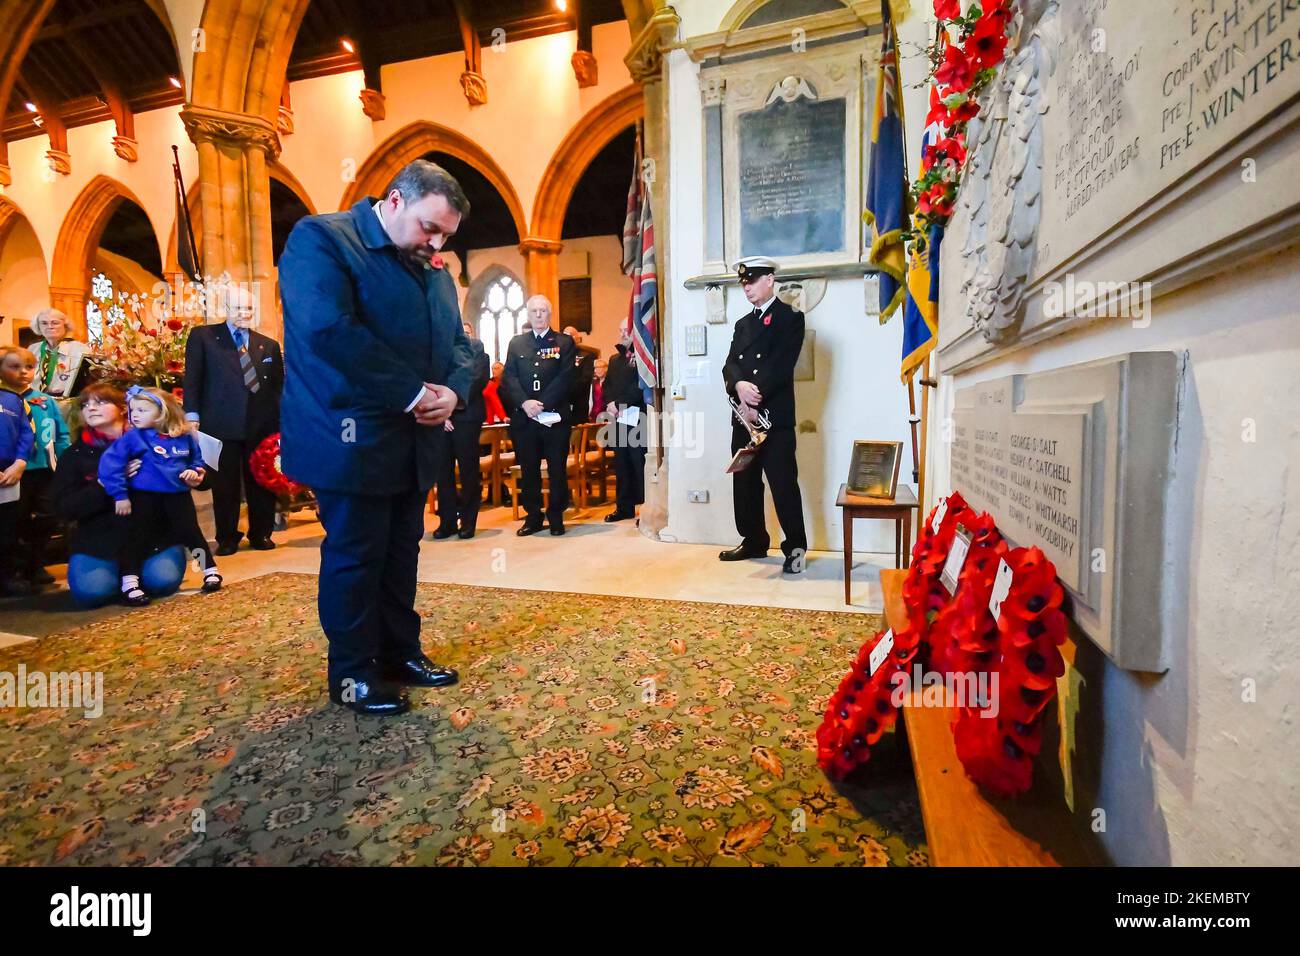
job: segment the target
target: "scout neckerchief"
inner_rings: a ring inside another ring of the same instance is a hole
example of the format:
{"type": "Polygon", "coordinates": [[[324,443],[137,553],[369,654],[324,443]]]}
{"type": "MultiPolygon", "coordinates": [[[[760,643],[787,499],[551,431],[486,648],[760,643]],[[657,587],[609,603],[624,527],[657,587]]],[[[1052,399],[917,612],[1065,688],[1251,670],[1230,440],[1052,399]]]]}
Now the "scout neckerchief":
{"type": "Polygon", "coordinates": [[[40,361],[41,373],[41,384],[43,388],[48,388],[51,384],[57,367],[59,356],[58,346],[50,347],[48,340],[43,340],[40,347],[41,351],[40,361]]]}

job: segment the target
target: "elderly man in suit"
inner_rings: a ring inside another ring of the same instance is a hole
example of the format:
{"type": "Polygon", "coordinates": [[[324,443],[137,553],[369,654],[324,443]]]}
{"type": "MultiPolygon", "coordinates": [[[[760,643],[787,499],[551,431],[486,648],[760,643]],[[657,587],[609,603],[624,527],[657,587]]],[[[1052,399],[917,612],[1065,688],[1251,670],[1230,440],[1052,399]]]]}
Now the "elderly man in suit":
{"type": "Polygon", "coordinates": [[[475,360],[461,324],[455,284],[437,255],[468,213],[469,204],[457,180],[436,164],[416,159],[399,172],[381,199],[365,198],[346,211],[302,218],[294,227],[280,262],[287,364],[282,433],[282,465],[287,475],[313,488],[326,535],[322,544],[318,605],[322,627],[329,641],[328,675],[330,699],[362,714],[404,713],[411,705],[400,684],[435,688],[456,682],[456,671],[434,664],[420,649],[420,618],[414,608],[419,545],[424,533],[423,506],[448,445],[443,428],[453,411],[468,404],[475,360]]]}
{"type": "Polygon", "coordinates": [[[284,366],[279,343],[253,329],[257,301],[248,288],[233,284],[226,286],[221,297],[223,322],[194,328],[187,339],[184,381],[184,405],[187,419],[223,443],[216,470],[210,474],[218,556],[235,554],[241,539],[239,528],[241,493],[248,503],[248,536],[250,547],[261,551],[275,548],[271,537],[275,516],[275,496],[252,477],[249,457],[263,439],[279,431],[280,403],[284,380],[284,366]]]}
{"type": "Polygon", "coordinates": [[[516,534],[522,537],[542,530],[541,461],[546,460],[550,495],[546,513],[551,535],[565,534],[563,518],[568,496],[567,473],[568,445],[572,421],[572,385],[575,372],[575,343],[569,335],[555,332],[550,326],[552,310],[550,300],[538,293],[526,302],[529,328],[510,340],[499,392],[510,416],[510,433],[521,475],[519,500],[528,514],[516,534]]]}
{"type": "Polygon", "coordinates": [[[482,491],[479,440],[486,413],[483,391],[489,380],[491,366],[483,344],[472,336],[470,324],[463,322],[463,328],[474,352],[474,375],[466,408],[453,413],[444,427],[450,446],[449,453],[443,456],[437,483],[437,503],[440,522],[432,537],[437,541],[457,535],[462,539],[474,538],[482,491]],[[460,479],[459,493],[457,489],[457,471],[460,479]]]}
{"type": "MultiPolygon", "coordinates": [[[[763,476],[767,477],[782,532],[783,572],[797,574],[805,570],[807,544],[798,479],[795,432],[794,369],[804,342],[804,315],[775,296],[776,261],[759,255],[738,261],[735,266],[742,289],[753,310],[736,322],[730,349],[722,371],[728,395],[737,400],[748,423],[756,424],[761,412],[770,419],[770,428],[753,464],[733,475],[733,501],[736,526],[742,538],[741,544],[718,555],[723,562],[766,557],[770,541],[765,523],[763,476]]],[[[733,417],[732,454],[750,442],[748,430],[733,417]]]]}

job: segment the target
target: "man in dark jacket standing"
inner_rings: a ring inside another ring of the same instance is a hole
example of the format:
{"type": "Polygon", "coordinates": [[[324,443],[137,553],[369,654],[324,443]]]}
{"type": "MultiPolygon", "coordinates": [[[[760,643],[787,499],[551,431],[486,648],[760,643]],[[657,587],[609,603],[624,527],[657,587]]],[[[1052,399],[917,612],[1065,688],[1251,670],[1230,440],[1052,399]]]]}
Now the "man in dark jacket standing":
{"type": "Polygon", "coordinates": [[[636,517],[636,506],[644,503],[644,474],[646,454],[646,437],[648,425],[645,418],[646,405],[638,371],[633,358],[631,334],[623,327],[615,356],[610,359],[602,393],[606,412],[610,420],[605,429],[613,443],[616,490],[616,505],[614,511],[604,517],[606,522],[615,522],[636,517]],[[629,408],[636,408],[636,413],[628,412],[629,408]]]}
{"type": "MultiPolygon", "coordinates": [[[[770,418],[770,427],[753,463],[733,475],[734,512],[737,529],[742,537],[741,545],[718,555],[723,562],[765,557],[771,542],[765,525],[763,475],[767,476],[784,539],[781,544],[784,573],[803,573],[807,544],[797,472],[793,375],[804,339],[804,316],[775,296],[775,261],[766,257],[749,257],[736,263],[738,278],[753,311],[737,321],[723,374],[728,395],[738,400],[748,423],[756,424],[761,413],[770,418]]],[[[747,429],[733,416],[732,454],[751,442],[747,429]]]]}
{"type": "Polygon", "coordinates": [[[549,493],[547,516],[551,535],[564,535],[563,515],[567,504],[567,466],[573,377],[575,373],[575,346],[571,336],[551,330],[551,304],[544,295],[533,295],[526,304],[530,328],[510,340],[499,392],[510,418],[510,433],[521,472],[520,501],[527,513],[524,524],[516,531],[519,536],[531,535],[542,529],[541,461],[547,462],[549,493]]]}
{"type": "Polygon", "coordinates": [[[318,605],[322,627],[329,641],[329,691],[331,699],[360,713],[397,714],[411,705],[397,684],[432,687],[455,683],[456,672],[431,662],[420,647],[420,619],[413,606],[425,499],[448,445],[441,431],[451,412],[468,404],[474,359],[461,324],[454,281],[437,256],[470,207],[458,182],[437,164],[417,159],[400,171],[381,200],[364,199],[347,211],[303,218],[294,226],[280,262],[287,364],[282,435],[282,466],[287,475],[313,488],[326,534],[322,547],[318,605]]]}
{"type": "Polygon", "coordinates": [[[196,423],[201,430],[222,442],[222,449],[211,482],[218,555],[234,554],[242,537],[238,527],[242,492],[248,503],[248,535],[250,547],[263,551],[275,548],[271,538],[275,514],[275,496],[251,476],[250,456],[263,439],[278,431],[284,366],[279,343],[253,329],[256,300],[248,289],[233,284],[222,291],[223,321],[192,329],[187,340],[184,380],[184,405],[187,419],[196,423]]]}
{"type": "Polygon", "coordinates": [[[485,348],[480,341],[472,337],[469,323],[463,323],[463,328],[475,355],[474,375],[466,408],[453,413],[444,427],[450,448],[442,460],[437,483],[437,500],[440,525],[433,535],[433,539],[442,540],[458,534],[461,539],[474,538],[482,491],[479,438],[486,414],[483,390],[490,379],[491,367],[485,348]],[[460,488],[457,493],[457,471],[459,472],[460,488]]]}

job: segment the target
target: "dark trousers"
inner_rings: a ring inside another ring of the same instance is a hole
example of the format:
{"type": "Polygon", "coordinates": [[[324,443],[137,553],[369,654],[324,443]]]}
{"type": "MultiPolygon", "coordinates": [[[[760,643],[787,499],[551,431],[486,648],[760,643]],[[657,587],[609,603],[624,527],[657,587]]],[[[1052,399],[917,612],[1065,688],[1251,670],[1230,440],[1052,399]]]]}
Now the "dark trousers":
{"type": "Polygon", "coordinates": [[[551,525],[562,524],[564,512],[568,502],[567,459],[571,425],[561,423],[548,427],[531,420],[520,422],[512,421],[510,432],[517,463],[520,467],[520,503],[525,510],[529,521],[536,523],[542,519],[541,461],[546,460],[550,493],[546,516],[551,525]]]}
{"type": "Polygon", "coordinates": [[[616,484],[616,512],[623,514],[633,514],[637,505],[644,503],[644,474],[647,449],[644,445],[633,443],[630,436],[634,430],[619,425],[615,430],[616,442],[614,448],[613,462],[616,484]]]}
{"type": "Polygon", "coordinates": [[[420,654],[420,618],[414,609],[419,548],[424,529],[425,491],[415,489],[388,496],[368,496],[315,491],[318,513],[326,534],[321,546],[318,607],[321,624],[328,640],[328,677],[330,688],[340,688],[345,678],[367,683],[380,676],[381,666],[410,660],[420,654]]]}
{"type": "MultiPolygon", "coordinates": [[[[766,551],[771,544],[765,523],[764,490],[762,479],[765,474],[771,490],[779,523],[785,538],[781,544],[781,551],[788,557],[795,548],[807,549],[797,468],[795,430],[790,427],[771,429],[755,460],[748,468],[733,475],[733,501],[736,526],[745,547],[766,551]]],[[[749,443],[748,432],[737,424],[733,429],[732,454],[749,443]]]]}
{"type": "Polygon", "coordinates": [[[21,542],[21,550],[15,563],[18,570],[29,576],[45,566],[45,553],[54,531],[58,525],[53,498],[53,482],[54,472],[47,468],[25,471],[21,478],[17,534],[21,542]]]}
{"type": "Polygon", "coordinates": [[[238,441],[225,441],[221,451],[217,470],[210,473],[210,485],[213,501],[213,516],[218,544],[237,544],[242,536],[239,527],[241,491],[248,504],[248,536],[251,541],[270,537],[273,529],[276,500],[274,494],[261,486],[252,476],[248,459],[257,443],[238,441]]]}
{"type": "Polygon", "coordinates": [[[207,541],[199,525],[191,492],[155,492],[134,490],[129,493],[132,507],[128,539],[120,565],[122,575],[139,575],[145,559],[154,554],[156,542],[165,542],[169,545],[179,543],[186,548],[188,559],[202,561],[200,571],[215,567],[215,562],[207,541]]]}
{"type": "Polygon", "coordinates": [[[448,529],[475,530],[482,492],[482,479],[479,466],[480,452],[479,439],[482,423],[467,422],[455,425],[453,432],[445,433],[450,446],[442,457],[437,482],[437,501],[440,526],[448,529]],[[456,471],[460,476],[460,490],[457,494],[456,471]]]}
{"type": "Polygon", "coordinates": [[[13,573],[19,557],[18,551],[17,532],[21,514],[19,500],[0,503],[0,582],[13,573]]]}

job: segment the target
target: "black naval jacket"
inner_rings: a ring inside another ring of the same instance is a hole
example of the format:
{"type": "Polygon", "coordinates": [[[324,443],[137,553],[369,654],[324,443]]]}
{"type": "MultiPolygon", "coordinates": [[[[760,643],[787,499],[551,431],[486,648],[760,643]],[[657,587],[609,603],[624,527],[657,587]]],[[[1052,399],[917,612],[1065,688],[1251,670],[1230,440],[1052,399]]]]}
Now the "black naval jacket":
{"type": "MultiPolygon", "coordinates": [[[[764,325],[762,316],[756,316],[753,312],[737,321],[730,350],[723,368],[723,377],[728,394],[735,399],[737,382],[748,381],[758,388],[764,400],[760,408],[770,415],[772,428],[794,427],[795,423],[793,372],[803,345],[805,324],[803,315],[777,297],[764,315],[771,315],[771,323],[764,325]]],[[[739,426],[739,421],[732,415],[733,426],[739,426]]]]}
{"type": "Polygon", "coordinates": [[[520,408],[526,400],[535,399],[541,402],[544,410],[560,413],[563,423],[571,424],[571,393],[575,367],[575,345],[571,336],[549,329],[539,342],[531,328],[512,338],[509,344],[498,392],[514,426],[525,423],[530,417],[520,408]]]}

